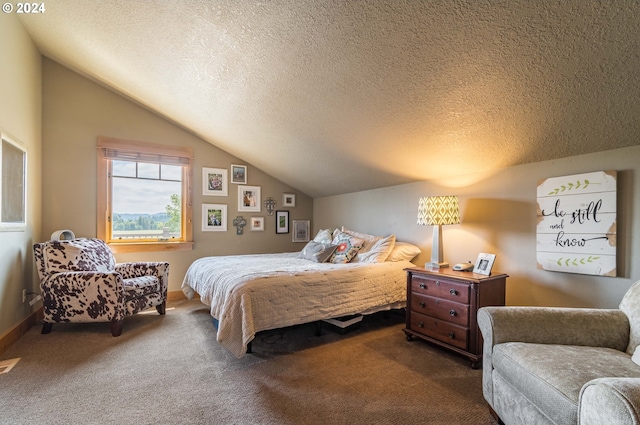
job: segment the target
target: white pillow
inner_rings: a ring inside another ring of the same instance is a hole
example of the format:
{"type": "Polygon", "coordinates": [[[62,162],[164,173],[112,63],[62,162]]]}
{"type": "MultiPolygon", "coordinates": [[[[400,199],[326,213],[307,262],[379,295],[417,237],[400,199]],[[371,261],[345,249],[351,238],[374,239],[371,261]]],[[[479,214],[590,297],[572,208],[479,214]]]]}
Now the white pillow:
{"type": "Polygon", "coordinates": [[[354,263],[359,262],[381,262],[385,261],[394,245],[396,238],[394,234],[387,237],[377,236],[350,230],[342,226],[342,232],[363,240],[364,244],[356,256],[350,261],[354,263]]]}
{"type": "Polygon", "coordinates": [[[415,245],[409,243],[396,241],[396,242],[391,252],[385,261],[391,261],[395,262],[400,261],[410,261],[414,258],[421,253],[420,248],[415,245]]]}
{"type": "Polygon", "coordinates": [[[315,242],[325,244],[331,244],[332,240],[334,239],[333,235],[333,231],[329,229],[321,229],[316,235],[313,240],[315,242]]]}

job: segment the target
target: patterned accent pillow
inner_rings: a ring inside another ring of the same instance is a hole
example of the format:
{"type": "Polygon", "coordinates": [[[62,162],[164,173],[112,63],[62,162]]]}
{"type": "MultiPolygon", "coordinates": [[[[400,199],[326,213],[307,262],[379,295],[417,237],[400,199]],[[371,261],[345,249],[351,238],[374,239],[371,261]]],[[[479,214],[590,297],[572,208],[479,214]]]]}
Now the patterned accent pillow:
{"type": "Polygon", "coordinates": [[[311,241],[307,243],[307,244],[299,254],[297,258],[302,258],[320,263],[324,263],[329,259],[336,249],[338,245],[325,244],[311,241]]]}
{"type": "Polygon", "coordinates": [[[365,241],[362,239],[340,232],[333,240],[332,244],[338,246],[329,260],[329,262],[336,264],[342,264],[350,262],[364,245],[365,241]]]}
{"type": "Polygon", "coordinates": [[[92,239],[78,238],[73,240],[51,241],[46,243],[43,250],[46,272],[51,273],[75,271],[89,271],[107,272],[115,270],[115,259],[111,251],[105,243],[99,239],[92,239]]]}

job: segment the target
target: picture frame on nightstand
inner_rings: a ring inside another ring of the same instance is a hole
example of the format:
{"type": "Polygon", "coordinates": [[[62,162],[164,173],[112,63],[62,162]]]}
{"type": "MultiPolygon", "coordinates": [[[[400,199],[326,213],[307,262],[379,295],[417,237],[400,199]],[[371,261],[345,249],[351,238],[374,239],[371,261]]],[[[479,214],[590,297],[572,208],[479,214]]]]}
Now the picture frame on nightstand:
{"type": "Polygon", "coordinates": [[[496,254],[480,253],[477,259],[474,267],[473,272],[474,273],[490,276],[493,263],[494,265],[496,254]]]}

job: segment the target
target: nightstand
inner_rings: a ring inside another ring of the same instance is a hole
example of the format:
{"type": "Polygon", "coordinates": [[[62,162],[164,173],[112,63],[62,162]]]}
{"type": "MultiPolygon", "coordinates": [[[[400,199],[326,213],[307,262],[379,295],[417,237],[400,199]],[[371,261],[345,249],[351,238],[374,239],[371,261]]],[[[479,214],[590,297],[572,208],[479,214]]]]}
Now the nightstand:
{"type": "Polygon", "coordinates": [[[505,304],[506,274],[495,274],[488,276],[467,272],[454,271],[448,268],[442,269],[407,268],[407,305],[405,334],[409,342],[416,337],[463,355],[471,361],[471,367],[476,369],[481,365],[483,339],[477,324],[477,310],[484,306],[501,306],[505,304]]]}

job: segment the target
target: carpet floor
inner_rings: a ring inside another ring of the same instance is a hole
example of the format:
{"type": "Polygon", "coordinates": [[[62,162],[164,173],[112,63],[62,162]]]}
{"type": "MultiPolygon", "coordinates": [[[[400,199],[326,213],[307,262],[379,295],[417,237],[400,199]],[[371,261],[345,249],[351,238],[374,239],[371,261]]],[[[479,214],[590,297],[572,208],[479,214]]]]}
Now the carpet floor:
{"type": "Polygon", "coordinates": [[[21,339],[0,356],[0,360],[21,358],[11,371],[0,375],[0,424],[280,424],[284,425],[371,424],[419,424],[496,425],[482,396],[481,371],[471,369],[466,359],[421,341],[407,341],[403,332],[404,316],[402,312],[365,316],[359,329],[343,335],[323,328],[321,336],[316,336],[314,323],[259,333],[253,344],[253,352],[238,360],[215,341],[215,331],[207,308],[197,300],[172,302],[165,317],[153,312],[126,318],[122,335],[116,339],[111,336],[108,324],[76,324],[54,325],[51,334],[41,335],[39,326],[31,328],[21,339]]]}

